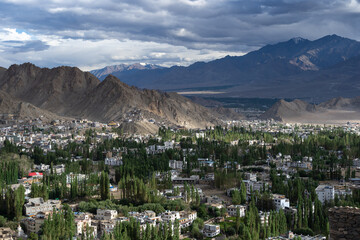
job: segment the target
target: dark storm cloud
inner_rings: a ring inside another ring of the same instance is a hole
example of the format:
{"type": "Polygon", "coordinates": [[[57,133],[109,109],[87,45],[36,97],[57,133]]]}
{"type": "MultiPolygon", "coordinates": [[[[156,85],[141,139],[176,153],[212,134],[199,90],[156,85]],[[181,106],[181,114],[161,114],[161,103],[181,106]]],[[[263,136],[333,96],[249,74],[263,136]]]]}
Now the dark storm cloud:
{"type": "MultiPolygon", "coordinates": [[[[136,0],[113,1],[109,0],[98,1],[84,0],[77,1],[67,0],[62,1],[18,0],[0,1],[0,27],[9,28],[26,29],[31,35],[49,35],[64,39],[79,39],[91,41],[101,41],[105,39],[117,39],[121,41],[128,39],[143,42],[152,42],[177,46],[183,46],[188,49],[223,51],[239,51],[246,52],[270,43],[286,40],[293,37],[300,36],[305,38],[314,39],[330,34],[335,34],[359,40],[360,34],[358,23],[360,19],[360,5],[359,0],[214,0],[160,0],[156,1],[136,0]]],[[[33,43],[33,51],[46,49],[46,45],[33,43]]],[[[32,47],[22,46],[25,50],[32,47]]]]}
{"type": "Polygon", "coordinates": [[[5,51],[12,53],[28,52],[33,51],[38,52],[36,51],[41,51],[45,50],[49,48],[49,45],[48,45],[43,42],[39,40],[34,40],[36,41],[5,41],[1,42],[1,46],[2,44],[5,48],[5,51]]]}

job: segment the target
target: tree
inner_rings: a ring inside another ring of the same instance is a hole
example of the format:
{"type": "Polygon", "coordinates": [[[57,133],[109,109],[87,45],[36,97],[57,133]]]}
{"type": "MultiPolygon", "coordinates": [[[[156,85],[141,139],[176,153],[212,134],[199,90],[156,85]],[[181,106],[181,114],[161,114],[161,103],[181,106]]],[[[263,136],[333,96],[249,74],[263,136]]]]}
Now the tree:
{"type": "Polygon", "coordinates": [[[234,190],[232,196],[232,203],[236,205],[242,204],[241,203],[241,199],[242,201],[240,193],[238,190],[234,190]]]}
{"type": "Polygon", "coordinates": [[[238,207],[236,210],[236,233],[239,233],[240,223],[240,211],[238,207]]]}
{"type": "Polygon", "coordinates": [[[103,200],[110,199],[110,185],[108,173],[102,171],[100,178],[100,191],[101,199],[103,200]]]}
{"type": "Polygon", "coordinates": [[[246,194],[247,196],[245,184],[242,180],[241,182],[240,193],[241,204],[245,204],[246,202],[246,194]]]}

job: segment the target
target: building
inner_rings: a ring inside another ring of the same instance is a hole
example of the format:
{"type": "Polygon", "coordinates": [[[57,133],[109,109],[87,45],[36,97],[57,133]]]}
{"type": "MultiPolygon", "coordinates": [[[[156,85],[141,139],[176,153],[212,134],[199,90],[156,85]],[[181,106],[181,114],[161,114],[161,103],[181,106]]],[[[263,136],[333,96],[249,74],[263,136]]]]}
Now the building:
{"type": "Polygon", "coordinates": [[[257,181],[257,177],[256,174],[247,172],[245,172],[244,177],[245,180],[249,180],[255,182],[257,181]]]}
{"type": "Polygon", "coordinates": [[[61,205],[61,201],[59,200],[50,200],[44,201],[43,198],[30,198],[26,204],[24,206],[25,210],[25,214],[28,216],[34,215],[38,213],[39,212],[52,212],[54,208],[56,209],[60,209],[61,205]]]}
{"type": "Polygon", "coordinates": [[[242,205],[231,205],[227,207],[227,212],[229,216],[236,216],[237,214],[237,209],[239,209],[239,211],[240,217],[244,217],[245,215],[246,210],[246,206],[242,205]]]}
{"type": "Polygon", "coordinates": [[[216,236],[220,234],[220,227],[219,225],[205,224],[203,230],[202,229],[203,234],[205,237],[209,237],[211,238],[216,236]]]}
{"type": "Polygon", "coordinates": [[[41,212],[39,212],[34,216],[25,218],[20,221],[25,225],[28,233],[35,233],[37,234],[41,229],[42,225],[43,225],[45,220],[47,217],[45,213],[41,212]]]}
{"type": "Polygon", "coordinates": [[[335,190],[333,186],[329,185],[319,185],[315,190],[319,200],[323,205],[326,201],[330,201],[334,199],[335,197],[335,190]]]}
{"type": "Polygon", "coordinates": [[[175,222],[176,219],[180,219],[180,213],[177,211],[165,211],[165,212],[161,214],[161,217],[162,221],[167,222],[175,222]]]}
{"type": "Polygon", "coordinates": [[[260,211],[259,213],[260,221],[262,225],[268,224],[270,213],[271,212],[264,212],[260,211]]]}
{"type": "Polygon", "coordinates": [[[122,159],[117,157],[112,157],[110,158],[105,158],[105,165],[114,166],[119,166],[123,164],[122,161],[122,159]]]}
{"type": "Polygon", "coordinates": [[[71,184],[76,178],[77,182],[81,182],[85,180],[86,179],[86,175],[84,174],[78,174],[70,173],[66,175],[66,182],[67,184],[71,184]]]}
{"type": "Polygon", "coordinates": [[[171,160],[169,162],[169,167],[172,169],[179,169],[179,170],[183,169],[183,161],[171,160]]]}
{"type": "Polygon", "coordinates": [[[96,219],[101,220],[111,220],[116,218],[118,214],[119,213],[115,210],[103,209],[97,209],[97,215],[95,217],[96,219]]]}
{"type": "Polygon", "coordinates": [[[89,214],[84,213],[80,213],[75,216],[76,234],[77,236],[84,235],[85,235],[86,232],[89,232],[92,236],[96,238],[97,234],[97,228],[92,226],[92,223],[91,218],[89,215],[89,214]]]}
{"type": "Polygon", "coordinates": [[[279,211],[281,209],[285,209],[287,207],[289,208],[290,207],[290,203],[289,199],[284,196],[286,195],[274,194],[273,195],[273,200],[276,207],[276,210],[279,211]]]}
{"type": "Polygon", "coordinates": [[[113,232],[114,229],[116,225],[117,221],[113,219],[111,220],[104,220],[100,222],[100,230],[102,234],[106,233],[110,233],[113,232]]]}
{"type": "Polygon", "coordinates": [[[190,212],[184,211],[182,211],[178,214],[180,214],[179,225],[180,223],[180,228],[185,228],[191,226],[193,222],[197,217],[197,212],[195,211],[190,212]]]}

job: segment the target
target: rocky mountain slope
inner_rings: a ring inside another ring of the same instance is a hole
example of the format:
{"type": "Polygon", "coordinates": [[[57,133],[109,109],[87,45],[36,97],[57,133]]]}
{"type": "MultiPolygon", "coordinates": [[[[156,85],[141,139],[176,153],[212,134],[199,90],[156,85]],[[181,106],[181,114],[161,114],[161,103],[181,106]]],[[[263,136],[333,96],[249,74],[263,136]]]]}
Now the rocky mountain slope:
{"type": "Polygon", "coordinates": [[[325,102],[316,105],[299,100],[295,100],[290,102],[284,101],[286,100],[281,100],[275,104],[260,117],[263,119],[273,119],[279,121],[287,122],[310,123],[327,123],[331,124],[342,123],[349,121],[355,121],[360,122],[360,97],[355,98],[335,98],[325,102]]]}
{"type": "Polygon", "coordinates": [[[300,38],[293,38],[288,41],[266,46],[256,51],[251,52],[243,56],[227,57],[206,63],[198,62],[186,67],[176,66],[169,68],[130,72],[122,79],[125,83],[143,88],[147,88],[176,91],[195,91],[208,90],[224,92],[226,94],[217,94],[218,97],[258,97],[265,98],[274,97],[285,98],[292,97],[303,98],[322,100],[340,96],[351,97],[356,96],[353,90],[349,89],[349,84],[347,80],[355,81],[360,74],[360,66],[357,58],[360,54],[360,42],[334,35],[330,35],[313,41],[300,38]],[[325,81],[329,78],[330,82],[325,81]],[[300,87],[300,91],[296,90],[300,87]]]}
{"type": "Polygon", "coordinates": [[[141,122],[144,120],[152,119],[159,123],[171,125],[178,125],[193,128],[198,128],[220,123],[220,115],[216,114],[204,107],[194,103],[188,99],[175,93],[165,93],[153,90],[141,90],[135,87],[130,87],[115,77],[110,74],[102,83],[91,73],[83,72],[77,68],[65,67],[60,67],[51,69],[43,68],[39,68],[31,64],[27,63],[20,65],[13,65],[3,73],[0,79],[0,90],[10,94],[6,97],[13,97],[32,104],[39,108],[49,111],[62,116],[82,118],[104,122],[114,121],[141,122]]]}
{"type": "Polygon", "coordinates": [[[66,67],[59,67],[51,69],[45,68],[40,68],[30,63],[26,63],[21,65],[13,65],[6,71],[4,73],[0,81],[0,90],[6,92],[10,95],[23,101],[28,102],[40,108],[62,115],[67,115],[68,110],[72,108],[83,96],[87,94],[101,82],[96,77],[89,73],[83,72],[78,68],[66,67]]]}
{"type": "Polygon", "coordinates": [[[11,115],[16,119],[29,120],[38,118],[43,120],[44,121],[50,121],[54,119],[60,119],[63,117],[60,117],[55,114],[45,110],[38,108],[33,105],[29,103],[18,100],[14,98],[6,93],[2,91],[0,91],[0,115],[5,118],[10,115],[11,115]]]}
{"type": "Polygon", "coordinates": [[[122,64],[104,67],[105,68],[90,71],[90,74],[91,73],[101,80],[105,79],[110,74],[117,77],[121,79],[127,75],[137,71],[146,70],[162,69],[163,67],[156,65],[152,64],[140,63],[136,63],[132,64],[122,64]]]}

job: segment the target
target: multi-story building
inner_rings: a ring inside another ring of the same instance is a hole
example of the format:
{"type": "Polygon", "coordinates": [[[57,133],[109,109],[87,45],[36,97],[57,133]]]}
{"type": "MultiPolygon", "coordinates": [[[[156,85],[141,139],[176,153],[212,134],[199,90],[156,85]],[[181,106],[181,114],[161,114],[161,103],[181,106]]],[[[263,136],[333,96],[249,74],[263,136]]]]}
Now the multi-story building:
{"type": "Polygon", "coordinates": [[[216,236],[220,234],[220,227],[219,225],[205,224],[203,230],[202,229],[203,234],[205,237],[209,237],[211,238],[216,236]]]}
{"type": "Polygon", "coordinates": [[[246,210],[246,206],[242,205],[231,205],[227,207],[227,212],[229,216],[236,216],[237,214],[237,209],[239,209],[239,211],[240,217],[244,217],[245,215],[246,210]]]}
{"type": "Polygon", "coordinates": [[[162,221],[169,222],[175,222],[176,219],[180,219],[180,215],[178,211],[165,211],[165,212],[161,214],[161,217],[162,221]]]}
{"type": "Polygon", "coordinates": [[[56,209],[60,209],[61,205],[61,201],[59,200],[50,200],[44,201],[43,198],[30,198],[26,204],[24,205],[25,209],[25,214],[28,216],[37,214],[38,212],[42,212],[46,213],[47,212],[52,212],[54,208],[56,209]]]}
{"type": "Polygon", "coordinates": [[[319,185],[315,190],[316,193],[320,202],[323,204],[327,201],[330,201],[334,199],[335,197],[335,190],[333,186],[329,185],[319,185]]]}
{"type": "Polygon", "coordinates": [[[103,220],[111,220],[116,218],[118,214],[119,213],[115,210],[103,209],[97,209],[97,215],[95,217],[96,219],[103,220]]]}
{"type": "Polygon", "coordinates": [[[123,164],[122,161],[122,159],[118,157],[112,157],[110,158],[105,158],[105,165],[114,166],[119,166],[123,164]]]}
{"type": "Polygon", "coordinates": [[[286,207],[290,207],[290,203],[289,199],[284,196],[286,195],[274,194],[273,195],[273,200],[276,207],[277,212],[278,210],[283,209],[286,207]]]}
{"type": "Polygon", "coordinates": [[[86,175],[84,174],[78,174],[70,173],[66,175],[66,183],[69,184],[73,181],[76,180],[79,182],[81,182],[85,180],[86,179],[86,175]]]}
{"type": "Polygon", "coordinates": [[[46,214],[42,212],[40,212],[35,215],[35,216],[25,218],[20,221],[26,226],[26,228],[28,233],[36,233],[36,234],[40,231],[42,226],[44,223],[46,218],[46,214]]]}
{"type": "Polygon", "coordinates": [[[169,167],[172,169],[179,169],[179,170],[183,169],[183,161],[171,160],[169,162],[169,167]]]}
{"type": "MultiPolygon", "coordinates": [[[[98,236],[97,235],[97,227],[93,227],[92,224],[92,220],[89,214],[83,213],[81,213],[75,216],[76,234],[77,236],[81,235],[85,235],[87,232],[94,237],[98,236]]],[[[89,237],[91,236],[86,236],[89,237]]]]}
{"type": "Polygon", "coordinates": [[[244,174],[244,179],[256,182],[257,181],[256,176],[257,178],[256,174],[247,172],[244,174]]]}

